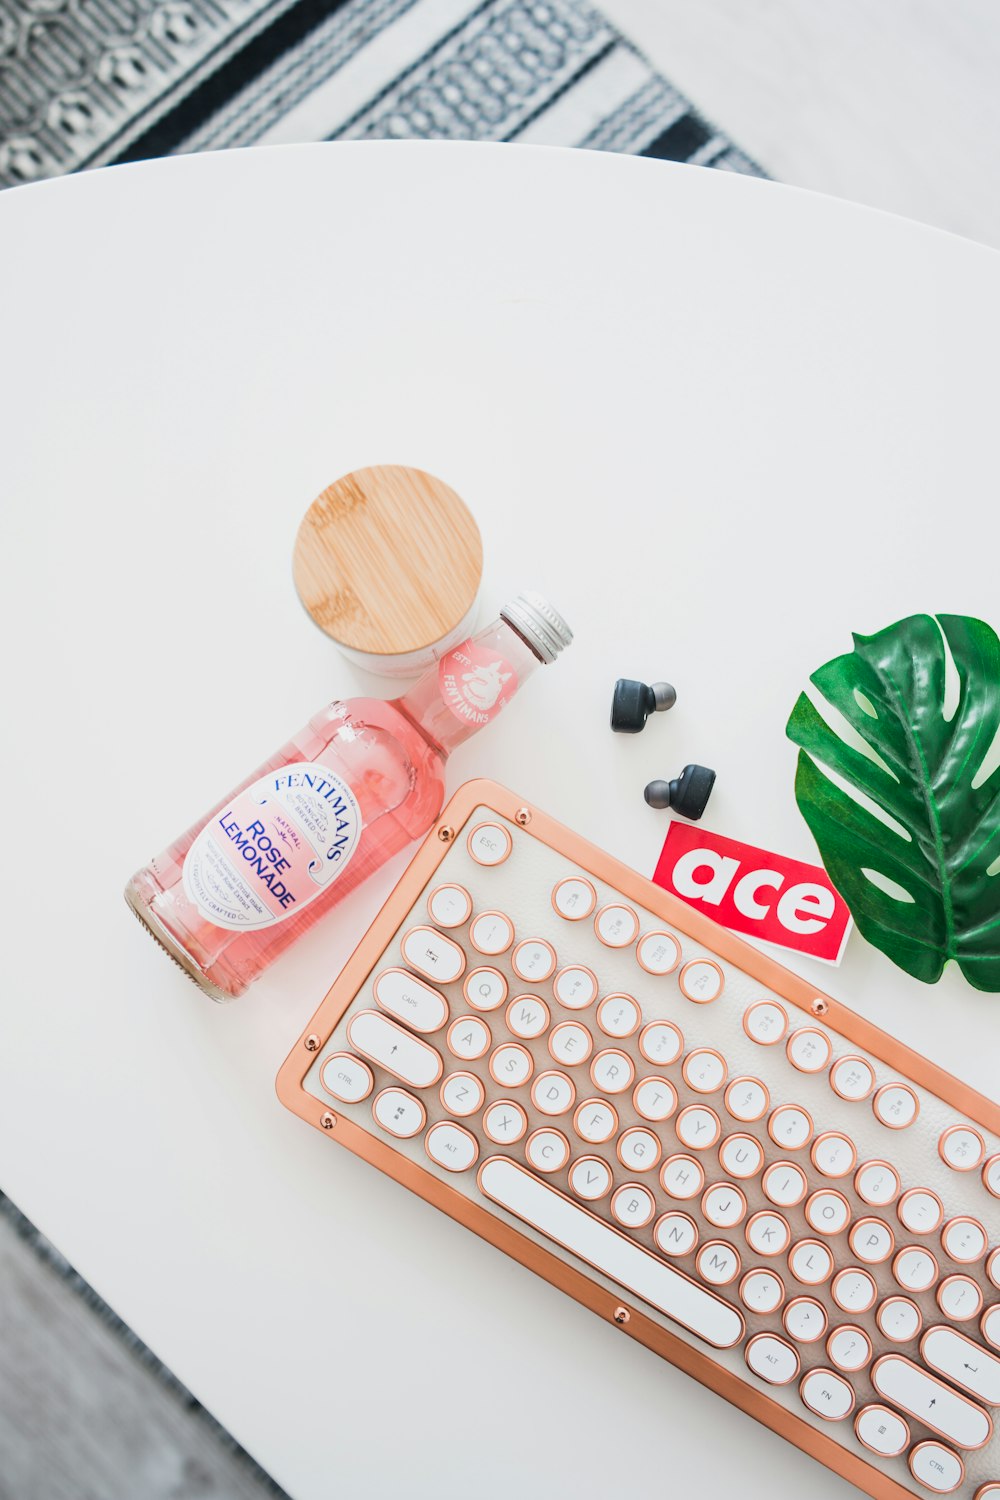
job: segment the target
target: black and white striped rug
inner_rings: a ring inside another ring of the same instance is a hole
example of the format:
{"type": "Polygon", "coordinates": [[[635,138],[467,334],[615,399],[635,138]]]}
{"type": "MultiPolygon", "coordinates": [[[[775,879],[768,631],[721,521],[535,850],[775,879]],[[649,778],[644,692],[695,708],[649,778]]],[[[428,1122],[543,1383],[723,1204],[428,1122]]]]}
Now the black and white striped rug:
{"type": "Polygon", "coordinates": [[[15,0],[0,0],[0,187],[84,168],[181,152],[299,141],[406,138],[518,141],[637,153],[759,175],[761,169],[707,122],[593,6],[579,0],[208,0],[15,0]]]}

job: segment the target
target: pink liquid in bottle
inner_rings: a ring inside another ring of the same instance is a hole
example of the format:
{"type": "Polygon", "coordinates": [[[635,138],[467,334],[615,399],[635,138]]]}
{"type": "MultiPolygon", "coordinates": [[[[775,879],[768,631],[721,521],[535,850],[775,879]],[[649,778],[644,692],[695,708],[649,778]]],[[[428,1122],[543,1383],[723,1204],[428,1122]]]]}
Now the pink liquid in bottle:
{"type": "Polygon", "coordinates": [[[501,618],[477,636],[444,654],[403,697],[391,701],[361,698],[328,704],[303,730],[129,882],[125,898],[162,947],[216,1000],[237,997],[290,945],[371,874],[432,826],[444,801],[444,764],[453,748],[492,720],[538,663],[550,661],[573,637],[561,617],[535,595],[522,595],[501,610],[501,618]]]}

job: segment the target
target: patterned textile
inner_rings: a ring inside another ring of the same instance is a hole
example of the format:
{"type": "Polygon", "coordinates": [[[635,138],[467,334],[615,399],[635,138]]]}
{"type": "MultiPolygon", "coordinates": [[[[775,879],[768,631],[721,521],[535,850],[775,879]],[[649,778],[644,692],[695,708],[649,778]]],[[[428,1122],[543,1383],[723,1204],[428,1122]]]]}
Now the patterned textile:
{"type": "Polygon", "coordinates": [[[83,168],[173,153],[277,142],[387,138],[500,140],[569,145],[643,154],[761,175],[760,169],[720,134],[586,0],[280,0],[0,0],[0,187],[83,168]]]}

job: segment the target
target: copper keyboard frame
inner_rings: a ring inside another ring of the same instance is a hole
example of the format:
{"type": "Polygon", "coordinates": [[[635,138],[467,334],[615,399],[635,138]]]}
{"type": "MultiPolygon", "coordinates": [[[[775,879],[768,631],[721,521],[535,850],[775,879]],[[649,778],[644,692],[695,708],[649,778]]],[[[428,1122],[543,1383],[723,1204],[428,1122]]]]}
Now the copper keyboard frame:
{"type": "Polygon", "coordinates": [[[628,1295],[615,1295],[561,1258],[341,1115],[304,1089],[304,1079],[338,1023],[477,807],[485,806],[523,829],[523,837],[542,841],[582,869],[655,914],[900,1073],[936,1095],[970,1121],[1000,1135],[1000,1107],[783,966],[499,784],[484,778],[466,781],[452,796],[280,1069],[276,1082],[277,1096],[286,1107],[573,1298],[842,1476],[875,1500],[914,1500],[915,1492],[891,1478],[654,1321],[628,1295]]]}

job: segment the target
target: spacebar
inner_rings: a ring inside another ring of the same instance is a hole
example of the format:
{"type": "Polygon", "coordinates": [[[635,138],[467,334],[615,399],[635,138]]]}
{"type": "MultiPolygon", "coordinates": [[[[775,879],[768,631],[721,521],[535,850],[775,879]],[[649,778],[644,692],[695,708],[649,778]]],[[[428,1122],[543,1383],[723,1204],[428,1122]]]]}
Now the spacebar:
{"type": "Polygon", "coordinates": [[[745,1325],[739,1312],[564,1195],[506,1157],[490,1157],[478,1171],[480,1191],[495,1202],[717,1349],[730,1348],[742,1339],[745,1325]]]}

